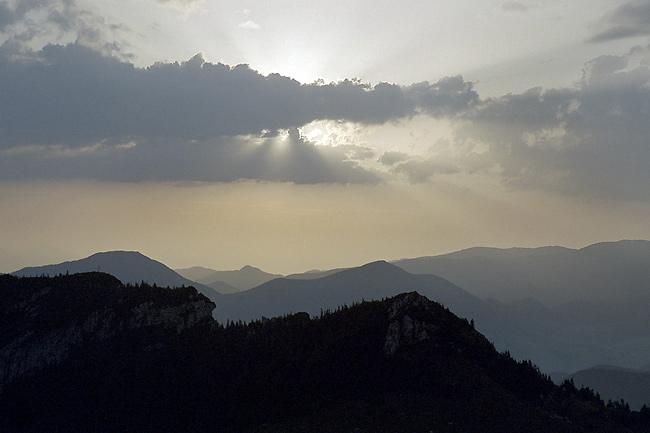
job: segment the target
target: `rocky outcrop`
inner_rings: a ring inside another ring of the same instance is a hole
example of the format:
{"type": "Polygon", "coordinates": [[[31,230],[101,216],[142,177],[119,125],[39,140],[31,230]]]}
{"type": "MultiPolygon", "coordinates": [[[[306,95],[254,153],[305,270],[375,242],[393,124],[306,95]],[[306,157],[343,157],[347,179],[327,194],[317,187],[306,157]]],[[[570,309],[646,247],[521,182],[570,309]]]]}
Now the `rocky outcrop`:
{"type": "Polygon", "coordinates": [[[415,292],[410,292],[394,297],[388,311],[388,324],[384,347],[384,352],[388,355],[394,355],[400,347],[408,346],[425,341],[431,341],[435,347],[443,347],[447,350],[456,351],[462,351],[464,345],[473,344],[483,347],[491,346],[490,342],[482,335],[475,330],[472,324],[451,314],[448,310],[441,305],[415,292]],[[450,338],[450,335],[462,336],[460,339],[450,338]]]}
{"type": "Polygon", "coordinates": [[[0,299],[0,320],[10,327],[3,330],[0,336],[0,387],[22,376],[63,362],[82,346],[122,336],[127,336],[131,332],[149,327],[155,327],[164,332],[158,334],[175,335],[198,324],[212,322],[212,311],[216,305],[192,288],[174,289],[153,288],[148,286],[123,286],[119,281],[91,276],[76,275],[51,278],[17,278],[13,281],[5,278],[0,293],[4,299],[0,299]]]}
{"type": "Polygon", "coordinates": [[[436,324],[424,322],[413,314],[415,309],[424,310],[429,309],[431,301],[415,292],[412,292],[396,298],[390,308],[388,317],[389,323],[384,348],[384,352],[389,355],[394,354],[401,345],[408,345],[430,339],[439,328],[436,324]]]}

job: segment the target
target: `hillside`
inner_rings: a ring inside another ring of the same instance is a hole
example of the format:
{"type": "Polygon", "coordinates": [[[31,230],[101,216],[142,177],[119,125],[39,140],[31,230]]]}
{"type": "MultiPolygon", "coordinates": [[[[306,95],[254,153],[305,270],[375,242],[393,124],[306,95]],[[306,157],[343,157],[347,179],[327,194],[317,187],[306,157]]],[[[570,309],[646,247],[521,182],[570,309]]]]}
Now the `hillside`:
{"type": "Polygon", "coordinates": [[[165,265],[149,258],[138,252],[130,251],[113,251],[97,253],[83,259],[56,264],[36,267],[27,267],[11,273],[16,276],[50,276],[99,271],[107,273],[114,276],[124,283],[137,284],[144,282],[164,287],[171,287],[192,286],[213,301],[218,300],[220,295],[213,289],[183,277],[165,265]]]}
{"type": "Polygon", "coordinates": [[[8,361],[2,371],[16,371],[25,353],[20,350],[26,343],[50,362],[4,380],[0,396],[0,417],[8,431],[33,432],[69,431],[130,432],[395,432],[591,432],[641,432],[650,426],[649,413],[630,412],[623,404],[606,405],[588,390],[578,390],[570,384],[555,385],[529,362],[517,362],[498,352],[470,323],[414,292],[381,301],[365,302],[310,318],[303,313],[241,325],[219,326],[210,319],[208,300],[190,289],[155,289],[147,286],[129,287],[102,273],[52,278],[28,278],[2,277],[0,288],[0,320],[4,323],[0,349],[8,361]],[[48,355],[55,329],[65,329],[70,350],[62,357],[48,355]],[[32,324],[33,311],[53,312],[41,326],[32,324]],[[187,311],[202,312],[189,317],[187,311]]]}

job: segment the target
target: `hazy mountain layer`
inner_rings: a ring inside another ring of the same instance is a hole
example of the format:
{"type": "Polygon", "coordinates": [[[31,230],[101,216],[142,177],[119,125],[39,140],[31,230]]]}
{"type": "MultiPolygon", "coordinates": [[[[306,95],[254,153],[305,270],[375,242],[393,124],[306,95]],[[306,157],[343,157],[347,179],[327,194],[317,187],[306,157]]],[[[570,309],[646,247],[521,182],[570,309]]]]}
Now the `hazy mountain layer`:
{"type": "Polygon", "coordinates": [[[650,241],[621,241],[595,244],[578,250],[557,247],[500,249],[488,248],[476,248],[439,256],[400,260],[393,263],[411,273],[440,275],[481,298],[494,298],[506,303],[516,300],[531,297],[549,305],[560,305],[570,302],[590,301],[607,302],[624,298],[632,299],[639,298],[650,299],[650,241]]]}
{"type": "Polygon", "coordinates": [[[228,271],[218,271],[200,267],[177,270],[178,273],[192,280],[213,288],[220,293],[233,293],[237,291],[244,291],[262,284],[276,278],[282,277],[282,275],[276,274],[271,274],[254,267],[247,265],[238,270],[228,271]]]}

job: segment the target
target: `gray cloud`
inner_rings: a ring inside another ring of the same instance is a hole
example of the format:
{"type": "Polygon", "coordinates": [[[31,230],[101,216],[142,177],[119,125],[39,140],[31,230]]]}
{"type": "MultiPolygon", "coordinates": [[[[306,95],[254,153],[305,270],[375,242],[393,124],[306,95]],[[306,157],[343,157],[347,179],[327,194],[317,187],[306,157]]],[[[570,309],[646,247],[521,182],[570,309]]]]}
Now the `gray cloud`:
{"type": "Polygon", "coordinates": [[[0,2],[0,34],[6,31],[8,27],[16,21],[16,15],[14,11],[4,2],[0,2]]]}
{"type": "Polygon", "coordinates": [[[46,39],[52,41],[73,40],[80,44],[88,46],[107,54],[129,56],[123,53],[115,38],[129,30],[122,24],[107,23],[103,17],[92,9],[80,6],[75,0],[19,0],[12,5],[6,1],[0,2],[0,34],[13,45],[25,49],[30,49],[33,42],[46,39]]]}
{"type": "Polygon", "coordinates": [[[127,61],[107,55],[78,42],[66,45],[49,45],[34,53],[26,52],[13,44],[0,46],[0,92],[4,101],[0,108],[0,153],[4,179],[27,177],[86,178],[113,180],[172,180],[229,181],[241,178],[309,183],[318,182],[376,182],[379,178],[354,162],[375,157],[374,150],[361,146],[316,146],[303,138],[292,135],[282,146],[274,145],[282,131],[291,130],[317,120],[334,120],[371,125],[409,117],[422,112],[437,116],[454,116],[473,105],[479,97],[461,77],[444,78],[435,84],[421,83],[405,88],[383,82],[374,86],[354,80],[325,84],[321,83],[303,84],[278,74],[262,75],[245,65],[230,66],[205,62],[200,55],[181,63],[158,63],[146,68],[138,68],[127,61]],[[261,141],[261,145],[251,147],[250,143],[261,141]]]}
{"type": "Polygon", "coordinates": [[[470,107],[479,101],[479,96],[477,92],[473,90],[473,84],[463,80],[462,76],[458,75],[453,77],[445,77],[435,83],[423,82],[414,84],[404,88],[403,91],[409,98],[415,102],[419,110],[435,117],[439,117],[453,115],[470,107]]]}
{"type": "Polygon", "coordinates": [[[625,3],[603,18],[601,24],[604,30],[600,31],[589,39],[590,42],[603,42],[620,39],[633,37],[646,36],[650,35],[650,1],[646,0],[638,0],[625,3]]]}
{"type": "Polygon", "coordinates": [[[378,160],[382,165],[392,166],[399,162],[405,161],[409,158],[409,154],[405,152],[393,151],[386,151],[378,160]]]}
{"type": "Polygon", "coordinates": [[[570,193],[633,200],[650,200],[650,170],[650,145],[648,139],[650,135],[650,69],[643,66],[629,68],[627,56],[616,57],[604,56],[593,60],[586,65],[582,83],[575,89],[532,89],[522,94],[506,96],[486,101],[456,125],[456,145],[471,148],[474,143],[483,143],[488,151],[467,156],[463,162],[467,170],[496,170],[511,184],[550,189],[570,193]]]}
{"type": "Polygon", "coordinates": [[[503,11],[512,12],[525,12],[529,10],[530,8],[529,6],[521,2],[515,1],[506,1],[502,4],[501,8],[503,11]]]}
{"type": "Polygon", "coordinates": [[[452,164],[442,162],[434,157],[429,158],[413,158],[394,166],[391,170],[393,173],[405,175],[408,181],[413,184],[427,182],[437,175],[458,173],[461,170],[452,164]]]}
{"type": "Polygon", "coordinates": [[[79,44],[65,46],[49,45],[39,52],[37,57],[10,61],[10,47],[4,46],[0,54],[5,60],[0,63],[0,90],[6,103],[0,115],[0,124],[4,132],[2,147],[51,144],[81,146],[104,140],[114,141],[138,139],[173,138],[189,140],[204,140],[226,135],[257,134],[264,130],[275,130],[301,126],[314,120],[327,119],[376,124],[413,115],[419,109],[437,115],[456,113],[474,102],[477,97],[470,84],[457,77],[433,84],[423,83],[406,88],[384,83],[374,86],[350,80],[323,85],[311,84],[305,85],[286,77],[275,74],[264,76],[244,65],[233,67],[205,62],[200,55],[182,63],[161,63],[142,69],[114,57],[106,56],[79,44]]]}
{"type": "Polygon", "coordinates": [[[0,180],[15,180],[38,179],[44,180],[65,179],[92,179],[104,181],[124,181],[128,182],[149,181],[229,182],[244,179],[268,181],[291,182],[298,184],[327,183],[376,183],[381,180],[377,175],[360,167],[346,156],[346,150],[328,146],[316,146],[302,137],[294,130],[271,138],[257,137],[233,137],[207,141],[180,142],[174,139],[124,143],[116,146],[105,143],[89,147],[72,149],[60,146],[27,147],[0,152],[0,180]]]}

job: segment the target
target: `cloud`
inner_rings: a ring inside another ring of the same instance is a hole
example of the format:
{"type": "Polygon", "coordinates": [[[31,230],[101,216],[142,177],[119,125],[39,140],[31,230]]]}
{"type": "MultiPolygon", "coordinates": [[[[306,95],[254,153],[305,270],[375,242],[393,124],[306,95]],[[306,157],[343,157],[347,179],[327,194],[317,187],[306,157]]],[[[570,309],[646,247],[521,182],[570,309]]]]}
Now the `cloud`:
{"type": "Polygon", "coordinates": [[[41,40],[60,41],[74,41],[108,54],[122,54],[118,44],[114,39],[122,34],[128,33],[128,29],[122,24],[107,23],[104,18],[93,9],[81,6],[74,0],[23,0],[11,3],[4,1],[0,3],[0,37],[18,47],[25,49],[33,49],[41,40]]]}
{"type": "Polygon", "coordinates": [[[302,126],[314,120],[339,120],[369,124],[377,124],[414,115],[419,109],[436,116],[455,114],[475,102],[477,95],[461,77],[445,79],[433,84],[421,83],[404,89],[396,85],[381,83],[375,86],[351,80],[321,85],[313,83],[305,85],[276,73],[264,76],[244,65],[232,67],[205,62],[200,55],[181,63],[159,63],[146,68],[137,68],[127,62],[75,43],[64,46],[48,45],[32,57],[13,58],[11,47],[5,46],[0,49],[0,72],[3,78],[0,89],[7,107],[0,115],[4,138],[0,146],[6,148],[23,145],[56,145],[81,146],[105,140],[114,142],[158,138],[175,138],[189,140],[204,140],[218,137],[250,134],[302,126]]]}
{"type": "Polygon", "coordinates": [[[576,88],[543,90],[539,87],[517,95],[509,95],[485,101],[473,111],[462,116],[463,120],[456,123],[454,147],[471,149],[480,143],[485,151],[472,154],[468,151],[456,162],[466,170],[498,171],[505,181],[512,185],[549,189],[566,193],[622,199],[649,201],[650,167],[650,121],[650,69],[642,65],[630,65],[628,56],[602,56],[587,63],[582,80],[576,88]]]}
{"type": "Polygon", "coordinates": [[[246,65],[231,66],[205,62],[201,54],[181,63],[159,63],[140,69],[127,61],[76,42],[66,45],[49,45],[34,53],[10,43],[0,47],[0,91],[4,103],[0,106],[1,154],[4,162],[13,160],[16,170],[5,165],[5,178],[21,178],[20,169],[35,176],[42,170],[43,176],[81,177],[109,179],[161,179],[230,181],[238,178],[302,182],[376,182],[378,177],[354,162],[374,158],[374,151],[364,146],[318,146],[302,137],[293,137],[283,152],[271,152],[271,142],[284,132],[319,120],[349,122],[361,125],[382,124],[425,112],[433,116],[455,116],[475,103],[478,96],[461,77],[445,78],[436,83],[420,83],[406,88],[386,83],[374,85],[348,79],[337,82],[304,84],[279,74],[262,75],[246,65]],[[247,143],[267,139],[253,153],[244,155],[241,149],[252,149],[247,143]],[[187,167],[202,167],[194,176],[187,167]]]}
{"type": "Polygon", "coordinates": [[[0,3],[0,34],[6,31],[10,25],[12,25],[16,20],[16,14],[7,4],[3,2],[4,3],[0,3]]]}
{"type": "Polygon", "coordinates": [[[444,174],[451,174],[458,173],[460,170],[453,165],[438,160],[434,157],[424,159],[422,158],[413,158],[399,164],[392,168],[393,173],[405,175],[410,183],[414,184],[427,182],[437,175],[444,174]]]}
{"type": "Polygon", "coordinates": [[[501,8],[503,11],[510,12],[525,12],[529,10],[530,8],[529,6],[523,3],[516,1],[506,1],[502,4],[501,8]]]}
{"type": "Polygon", "coordinates": [[[591,42],[605,42],[613,40],[650,35],[650,1],[644,0],[640,1],[633,1],[623,4],[607,15],[601,20],[601,25],[604,29],[592,36],[589,40],[591,42]]]}
{"type": "Polygon", "coordinates": [[[180,142],[176,139],[161,139],[153,141],[123,143],[116,146],[105,142],[73,149],[62,146],[31,146],[0,152],[0,181],[15,181],[31,179],[50,180],[73,179],[87,179],[116,182],[158,181],[163,182],[229,182],[245,179],[303,184],[326,183],[358,183],[375,184],[381,180],[377,174],[362,168],[347,156],[346,150],[328,146],[317,146],[300,136],[296,128],[273,137],[232,137],[206,141],[180,142]]]}
{"type": "Polygon", "coordinates": [[[445,77],[435,83],[423,82],[418,83],[405,87],[403,91],[409,98],[414,101],[419,110],[427,114],[437,117],[452,115],[464,110],[479,102],[479,96],[477,92],[473,90],[473,84],[463,80],[462,76],[458,75],[451,77],[445,77]]]}
{"type": "Polygon", "coordinates": [[[238,25],[239,28],[249,29],[252,30],[256,30],[260,28],[260,27],[258,24],[251,20],[246,20],[248,21],[243,22],[238,25]]]}
{"type": "Polygon", "coordinates": [[[392,166],[399,162],[405,161],[409,158],[409,154],[405,152],[393,151],[386,151],[378,160],[382,165],[392,166]]]}

